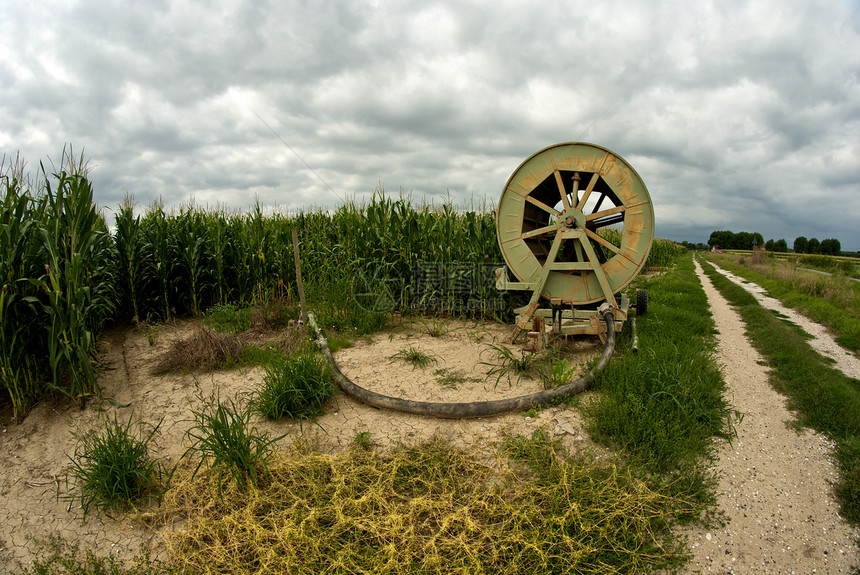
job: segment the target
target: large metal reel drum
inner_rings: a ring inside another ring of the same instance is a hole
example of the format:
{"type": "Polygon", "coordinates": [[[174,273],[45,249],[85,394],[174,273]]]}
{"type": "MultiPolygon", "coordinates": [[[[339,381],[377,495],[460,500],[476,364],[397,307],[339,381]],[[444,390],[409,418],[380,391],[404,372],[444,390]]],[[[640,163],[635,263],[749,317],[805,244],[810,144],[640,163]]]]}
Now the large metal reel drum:
{"type": "Polygon", "coordinates": [[[510,177],[502,193],[497,210],[497,235],[502,253],[509,268],[519,281],[542,284],[540,296],[567,304],[584,305],[606,300],[626,287],[642,269],[650,251],[654,235],[653,207],[646,186],[635,170],[620,156],[605,148],[590,143],[562,143],[538,151],[523,162],[510,177]],[[620,246],[616,246],[597,232],[603,228],[620,229],[620,246]]]}

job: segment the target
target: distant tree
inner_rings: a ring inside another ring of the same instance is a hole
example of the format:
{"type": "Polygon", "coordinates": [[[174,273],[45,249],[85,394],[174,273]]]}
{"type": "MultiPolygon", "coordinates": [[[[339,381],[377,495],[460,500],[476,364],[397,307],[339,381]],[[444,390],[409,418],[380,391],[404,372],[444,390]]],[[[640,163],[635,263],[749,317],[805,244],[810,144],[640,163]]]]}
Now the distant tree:
{"type": "Polygon", "coordinates": [[[761,248],[764,246],[765,242],[761,234],[756,232],[754,233],[753,234],[753,247],[756,248],[761,248]]]}
{"type": "Polygon", "coordinates": [[[773,251],[779,253],[784,253],[788,251],[788,247],[787,243],[785,239],[778,239],[773,245],[773,251]]]}
{"type": "Polygon", "coordinates": [[[807,253],[808,247],[808,241],[806,237],[800,236],[795,239],[793,245],[793,249],[795,253],[807,253]]]}
{"type": "Polygon", "coordinates": [[[808,243],[807,249],[807,253],[811,254],[815,254],[820,253],[820,241],[816,238],[811,238],[808,243]]]}
{"type": "Polygon", "coordinates": [[[753,246],[754,235],[748,232],[742,231],[735,234],[735,249],[752,250],[753,246]]]}
{"type": "Polygon", "coordinates": [[[768,239],[764,246],[766,251],[773,251],[774,249],[774,240],[772,239],[768,239]]]}
{"type": "Polygon", "coordinates": [[[733,232],[727,230],[725,231],[716,231],[712,232],[708,240],[708,245],[712,247],[717,246],[721,248],[725,248],[732,249],[735,240],[733,232]]]}
{"type": "Polygon", "coordinates": [[[711,233],[707,243],[710,247],[716,246],[726,249],[737,249],[752,250],[754,246],[759,247],[763,246],[765,242],[760,233],[752,233],[744,231],[736,233],[726,230],[721,231],[715,231],[711,233]]]}
{"type": "Polygon", "coordinates": [[[821,241],[820,248],[821,253],[825,255],[839,255],[841,252],[841,245],[838,239],[834,239],[826,239],[821,241]]]}

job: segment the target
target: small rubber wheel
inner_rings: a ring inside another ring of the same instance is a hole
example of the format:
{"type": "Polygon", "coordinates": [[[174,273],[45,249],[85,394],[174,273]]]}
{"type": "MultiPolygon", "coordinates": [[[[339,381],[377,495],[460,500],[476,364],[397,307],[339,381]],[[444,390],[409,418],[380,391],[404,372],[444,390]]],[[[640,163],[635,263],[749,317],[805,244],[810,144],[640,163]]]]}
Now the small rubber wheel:
{"type": "Polygon", "coordinates": [[[646,290],[637,290],[636,299],[636,311],[637,315],[643,315],[647,312],[648,298],[648,294],[646,290]]]}

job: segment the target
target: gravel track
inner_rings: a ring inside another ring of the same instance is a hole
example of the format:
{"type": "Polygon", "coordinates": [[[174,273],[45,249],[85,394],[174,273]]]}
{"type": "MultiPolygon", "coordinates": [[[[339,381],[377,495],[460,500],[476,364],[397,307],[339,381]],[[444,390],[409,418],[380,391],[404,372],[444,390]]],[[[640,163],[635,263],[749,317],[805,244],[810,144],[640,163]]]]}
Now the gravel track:
{"type": "Polygon", "coordinates": [[[763,307],[770,309],[786,317],[813,337],[809,344],[821,354],[833,360],[836,368],[843,372],[846,376],[856,379],[860,379],[860,359],[853,355],[837,344],[832,334],[823,326],[810,320],[793,309],[783,306],[779,300],[766,295],[766,290],[757,284],[748,281],[710,262],[716,270],[754,296],[763,307]]]}
{"type": "Polygon", "coordinates": [[[786,407],[786,399],[771,387],[765,362],[746,338],[744,325],[739,316],[713,286],[696,261],[697,272],[707,295],[719,336],[716,354],[726,380],[728,401],[743,414],[743,419],[736,423],[737,437],[731,444],[725,443],[720,447],[714,466],[719,478],[718,503],[727,520],[725,527],[689,533],[694,556],[690,572],[759,574],[768,573],[848,573],[860,563],[856,542],[860,534],[841,519],[830,485],[839,477],[832,455],[834,444],[826,437],[811,430],[798,432],[789,427],[795,418],[786,407]]]}

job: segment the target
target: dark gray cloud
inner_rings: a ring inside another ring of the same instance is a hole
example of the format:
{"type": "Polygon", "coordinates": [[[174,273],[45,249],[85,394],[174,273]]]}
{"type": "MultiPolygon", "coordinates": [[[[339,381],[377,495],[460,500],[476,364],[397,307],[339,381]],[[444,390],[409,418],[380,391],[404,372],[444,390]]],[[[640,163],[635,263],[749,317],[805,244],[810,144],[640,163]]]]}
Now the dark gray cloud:
{"type": "Polygon", "coordinates": [[[0,8],[0,154],[20,153],[32,163],[58,156],[65,142],[86,151],[99,203],[112,209],[129,193],[143,207],[160,197],[170,207],[187,201],[246,210],[255,201],[282,209],[337,206],[344,198],[363,199],[381,185],[388,193],[409,192],[414,200],[496,201],[509,174],[530,154],[550,144],[581,139],[598,143],[624,156],[646,181],[655,204],[658,235],[703,242],[714,229],[758,231],[768,238],[837,237],[845,249],[860,250],[860,13],[856,0],[829,0],[813,3],[766,1],[683,2],[585,1],[514,2],[250,1],[221,2],[8,0],[0,8]]]}

